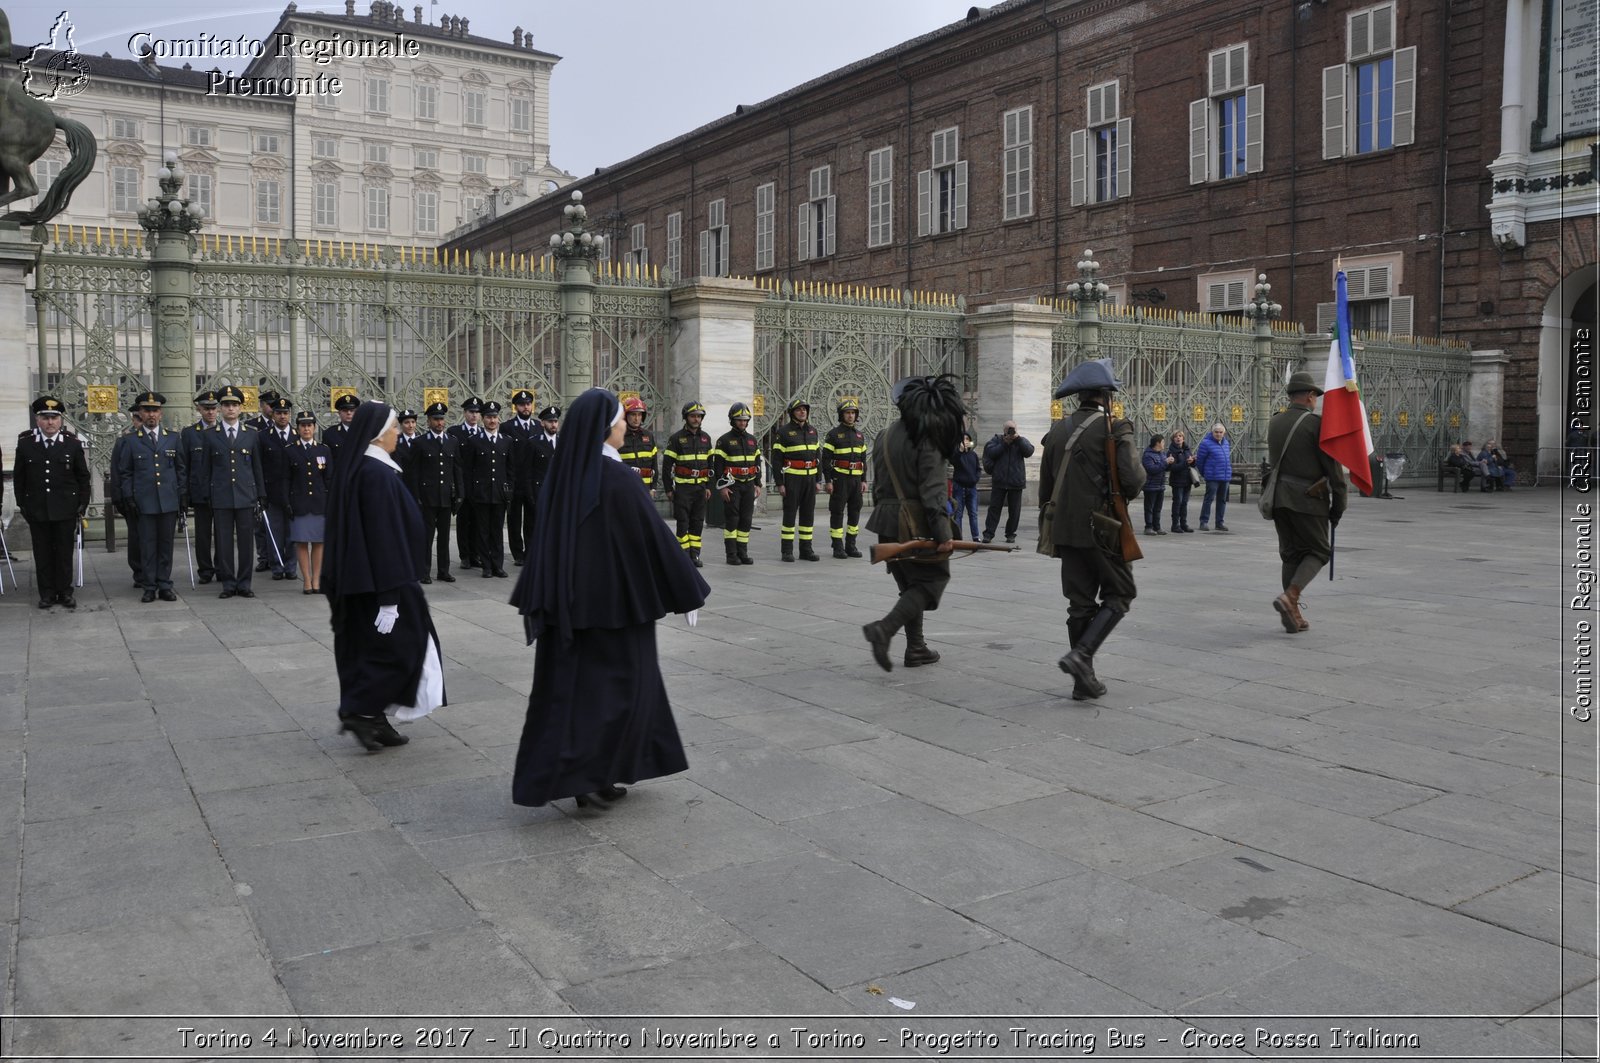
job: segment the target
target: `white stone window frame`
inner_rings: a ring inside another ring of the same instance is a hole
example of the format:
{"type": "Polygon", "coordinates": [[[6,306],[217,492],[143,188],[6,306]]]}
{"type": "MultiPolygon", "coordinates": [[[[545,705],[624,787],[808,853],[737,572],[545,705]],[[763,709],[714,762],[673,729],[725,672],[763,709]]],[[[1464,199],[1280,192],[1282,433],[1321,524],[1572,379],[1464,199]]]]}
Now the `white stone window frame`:
{"type": "Polygon", "coordinates": [[[383,184],[368,184],[363,191],[365,230],[372,232],[389,232],[391,227],[392,200],[388,186],[383,184]]]}
{"type": "Polygon", "coordinates": [[[340,189],[338,180],[326,178],[317,178],[313,184],[313,225],[320,229],[337,229],[339,225],[340,189]]]}
{"type": "Polygon", "coordinates": [[[109,138],[119,140],[142,141],[142,121],[137,118],[117,116],[111,116],[108,121],[109,138]]]}
{"type": "Polygon", "coordinates": [[[414,97],[415,116],[418,120],[434,122],[439,120],[439,103],[440,95],[439,86],[433,82],[420,82],[415,86],[414,97]]]}
{"type": "Polygon", "coordinates": [[[1006,110],[1002,116],[1003,162],[1003,220],[1008,221],[1030,217],[1034,214],[1032,173],[1033,165],[1033,109],[1030,104],[1006,110]]]}
{"type": "Polygon", "coordinates": [[[836,229],[837,199],[833,192],[831,164],[824,164],[811,169],[808,174],[808,199],[798,205],[797,232],[797,259],[801,262],[833,256],[836,250],[836,229]]]}
{"type": "Polygon", "coordinates": [[[488,167],[488,156],[482,153],[472,152],[462,152],[461,156],[463,173],[481,176],[486,176],[488,167]]]}
{"type": "Polygon", "coordinates": [[[626,255],[626,260],[629,264],[642,268],[649,265],[649,255],[647,243],[647,228],[646,223],[631,223],[629,236],[630,248],[626,255]]]}
{"type": "Polygon", "coordinates": [[[1392,1],[1355,11],[1346,16],[1346,62],[1322,69],[1323,114],[1322,157],[1329,160],[1349,156],[1374,154],[1410,145],[1415,142],[1418,60],[1418,47],[1398,48],[1398,5],[1392,1]],[[1390,145],[1359,150],[1359,69],[1364,64],[1381,60],[1390,55],[1394,63],[1390,145]]]}
{"type": "Polygon", "coordinates": [[[935,130],[930,136],[930,168],[918,172],[918,236],[935,236],[966,229],[968,222],[968,162],[960,157],[960,135],[958,125],[935,130]]]}
{"type": "Polygon", "coordinates": [[[462,95],[462,119],[463,125],[475,128],[487,128],[489,96],[487,89],[481,86],[463,86],[462,95]]]}
{"type": "Polygon", "coordinates": [[[1207,56],[1207,96],[1190,103],[1190,166],[1189,183],[1193,185],[1232,180],[1264,170],[1264,84],[1249,85],[1249,43],[1243,42],[1214,50],[1207,56]],[[1242,173],[1222,174],[1222,131],[1224,106],[1242,96],[1244,100],[1244,160],[1242,173]]]}
{"type": "Polygon", "coordinates": [[[108,197],[113,214],[135,214],[144,204],[142,168],[131,160],[114,160],[107,173],[111,195],[108,197]]]}
{"type": "Polygon", "coordinates": [[[282,136],[275,132],[257,132],[253,138],[254,149],[256,153],[276,156],[282,154],[282,136]]]}
{"type": "Polygon", "coordinates": [[[1244,309],[1254,292],[1255,272],[1251,267],[1200,275],[1197,279],[1197,295],[1196,304],[1204,313],[1219,314],[1237,314],[1244,309]]]}
{"type": "Polygon", "coordinates": [[[257,176],[254,182],[254,207],[253,216],[256,223],[266,225],[281,225],[282,221],[283,182],[277,175],[257,176]]]}
{"type": "Polygon", "coordinates": [[[339,155],[339,140],[335,137],[318,135],[313,137],[313,157],[319,159],[337,160],[339,155]]]}
{"type": "Polygon", "coordinates": [[[890,246],[893,241],[893,183],[894,147],[884,146],[868,153],[868,206],[867,247],[874,248],[890,246]]]}
{"type": "Polygon", "coordinates": [[[529,134],[534,131],[535,114],[534,97],[525,93],[517,92],[509,96],[509,124],[511,132],[529,134]]]}
{"type": "Polygon", "coordinates": [[[392,83],[386,73],[369,73],[366,77],[366,113],[386,116],[391,113],[391,93],[392,83]]]}
{"type": "Polygon", "coordinates": [[[417,148],[414,155],[415,160],[414,165],[416,169],[432,171],[439,171],[439,153],[438,149],[422,148],[417,148]]]}
{"type": "Polygon", "coordinates": [[[1071,204],[1075,206],[1092,205],[1131,197],[1132,186],[1132,118],[1120,113],[1120,78],[1091,85],[1086,91],[1086,126],[1072,131],[1069,139],[1071,204]],[[1107,128],[1115,129],[1114,196],[1103,196],[1092,167],[1097,161],[1098,133],[1107,128]]]}
{"type": "Polygon", "coordinates": [[[418,234],[435,235],[439,230],[439,215],[440,193],[436,188],[419,188],[414,190],[414,213],[415,229],[418,234]]]}
{"type": "Polygon", "coordinates": [[[211,148],[215,146],[215,131],[213,127],[206,125],[195,125],[185,124],[184,129],[185,146],[194,147],[211,148]]]}

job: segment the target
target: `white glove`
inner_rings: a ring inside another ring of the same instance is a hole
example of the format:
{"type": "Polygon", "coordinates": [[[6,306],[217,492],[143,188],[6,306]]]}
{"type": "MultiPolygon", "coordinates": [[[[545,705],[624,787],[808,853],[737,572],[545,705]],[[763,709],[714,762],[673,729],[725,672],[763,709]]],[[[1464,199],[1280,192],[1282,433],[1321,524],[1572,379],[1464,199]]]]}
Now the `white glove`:
{"type": "Polygon", "coordinates": [[[688,626],[692,628],[696,626],[698,621],[698,610],[696,609],[684,614],[688,626]]]}
{"type": "Polygon", "coordinates": [[[375,622],[375,628],[378,633],[387,635],[391,633],[398,618],[398,606],[380,606],[375,622]]]}

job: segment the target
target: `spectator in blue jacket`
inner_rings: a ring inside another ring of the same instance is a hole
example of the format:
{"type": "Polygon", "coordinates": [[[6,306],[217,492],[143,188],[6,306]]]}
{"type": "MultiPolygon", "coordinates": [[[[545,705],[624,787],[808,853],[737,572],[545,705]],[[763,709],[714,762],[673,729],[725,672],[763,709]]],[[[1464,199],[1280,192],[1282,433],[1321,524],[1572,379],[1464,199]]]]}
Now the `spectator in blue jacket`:
{"type": "Polygon", "coordinates": [[[1193,533],[1188,521],[1188,505],[1192,485],[1191,474],[1194,464],[1194,453],[1187,443],[1185,433],[1181,429],[1173,431],[1168,450],[1170,461],[1169,485],[1172,491],[1171,531],[1175,533],[1193,533]]]}
{"type": "Polygon", "coordinates": [[[961,519],[964,512],[967,516],[973,540],[977,540],[980,535],[977,516],[978,484],[980,473],[980,461],[971,435],[964,433],[959,450],[951,459],[953,470],[953,513],[955,535],[959,538],[961,519]]]}
{"type": "Polygon", "coordinates": [[[1173,460],[1165,451],[1164,435],[1156,434],[1151,436],[1149,445],[1142,455],[1141,460],[1147,476],[1144,492],[1145,510],[1145,525],[1144,530],[1147,534],[1166,535],[1160,526],[1165,482],[1167,471],[1173,460]]]}
{"type": "Polygon", "coordinates": [[[986,444],[983,456],[983,466],[991,475],[991,500],[987,512],[983,542],[991,542],[996,532],[1002,507],[1007,508],[1006,542],[1014,544],[1020,520],[1022,492],[1025,486],[1026,460],[1034,454],[1035,447],[1029,440],[1019,434],[1014,421],[1007,420],[1001,433],[996,435],[986,444]]]}
{"type": "Polygon", "coordinates": [[[1233,473],[1231,461],[1231,445],[1224,426],[1220,422],[1213,425],[1211,432],[1199,445],[1195,454],[1195,464],[1206,484],[1206,492],[1200,512],[1200,530],[1207,530],[1210,513],[1214,500],[1216,508],[1216,531],[1228,531],[1224,521],[1229,487],[1233,473]]]}

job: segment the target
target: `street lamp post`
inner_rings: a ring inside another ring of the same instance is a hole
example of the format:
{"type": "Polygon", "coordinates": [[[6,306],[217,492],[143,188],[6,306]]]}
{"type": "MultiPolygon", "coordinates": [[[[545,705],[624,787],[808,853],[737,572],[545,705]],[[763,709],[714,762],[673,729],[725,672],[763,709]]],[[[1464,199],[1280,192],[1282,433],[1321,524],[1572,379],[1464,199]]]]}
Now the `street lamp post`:
{"type": "Polygon", "coordinates": [[[1243,308],[1243,315],[1254,322],[1255,404],[1255,418],[1257,429],[1252,433],[1254,448],[1263,464],[1267,458],[1266,426],[1272,415],[1272,403],[1277,387],[1272,355],[1272,322],[1282,314],[1282,306],[1271,300],[1272,285],[1268,283],[1266,273],[1258,274],[1254,299],[1243,308]]]}
{"type": "Polygon", "coordinates": [[[573,190],[570,204],[563,207],[566,229],[549,237],[550,254],[562,265],[562,298],[564,317],[562,380],[564,399],[567,403],[594,384],[592,320],[595,288],[594,265],[605,249],[605,237],[590,231],[587,224],[588,214],[582,202],[582,190],[573,190]]]}
{"type": "Polygon", "coordinates": [[[193,285],[195,242],[193,234],[202,229],[204,210],[180,195],[186,178],[175,151],[165,151],[162,166],[157,172],[160,194],[148,200],[138,213],[138,221],[154,238],[151,285],[154,320],[154,361],[152,387],[170,397],[171,424],[187,424],[193,417],[192,403],[195,390],[193,338],[193,285]]]}

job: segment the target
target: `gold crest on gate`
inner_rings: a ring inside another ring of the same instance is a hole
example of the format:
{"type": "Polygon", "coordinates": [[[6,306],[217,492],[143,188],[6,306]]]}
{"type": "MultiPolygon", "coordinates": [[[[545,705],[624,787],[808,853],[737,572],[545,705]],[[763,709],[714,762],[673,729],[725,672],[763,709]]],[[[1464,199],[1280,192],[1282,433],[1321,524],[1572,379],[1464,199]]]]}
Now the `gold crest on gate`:
{"type": "Polygon", "coordinates": [[[87,412],[91,414],[110,414],[119,412],[119,391],[116,386],[100,385],[91,385],[86,388],[86,400],[87,412]]]}
{"type": "Polygon", "coordinates": [[[424,410],[435,404],[449,405],[449,389],[445,387],[435,387],[431,388],[424,388],[422,401],[424,410]]]}

